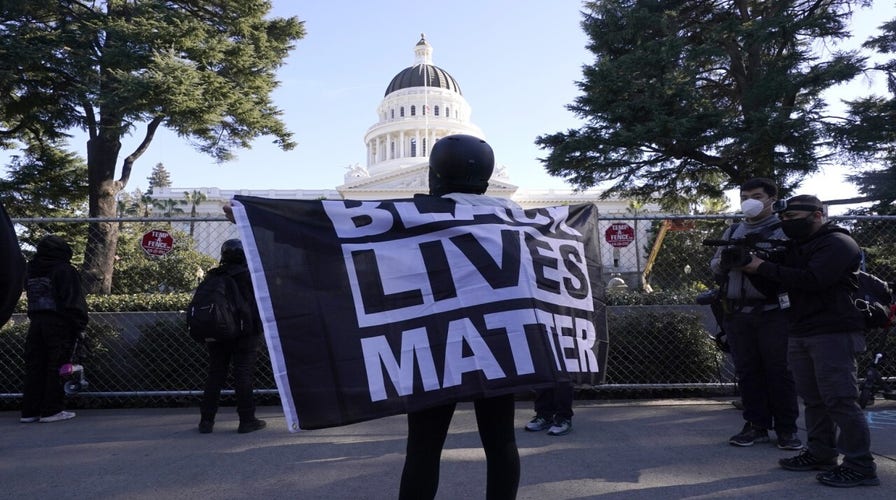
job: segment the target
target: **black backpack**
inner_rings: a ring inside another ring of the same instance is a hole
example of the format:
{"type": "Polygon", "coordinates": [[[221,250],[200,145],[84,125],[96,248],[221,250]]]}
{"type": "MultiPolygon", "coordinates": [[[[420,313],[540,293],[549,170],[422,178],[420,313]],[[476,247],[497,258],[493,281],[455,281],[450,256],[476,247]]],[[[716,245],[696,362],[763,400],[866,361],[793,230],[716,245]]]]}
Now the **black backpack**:
{"type": "Polygon", "coordinates": [[[893,323],[896,310],[896,300],[888,283],[873,275],[864,271],[855,272],[858,288],[854,293],[854,305],[863,314],[867,329],[886,328],[893,323]]]}
{"type": "Polygon", "coordinates": [[[195,291],[187,310],[187,323],[190,337],[201,343],[234,339],[246,332],[251,319],[242,305],[245,303],[236,281],[233,276],[246,270],[227,271],[219,267],[210,270],[195,291]]]}

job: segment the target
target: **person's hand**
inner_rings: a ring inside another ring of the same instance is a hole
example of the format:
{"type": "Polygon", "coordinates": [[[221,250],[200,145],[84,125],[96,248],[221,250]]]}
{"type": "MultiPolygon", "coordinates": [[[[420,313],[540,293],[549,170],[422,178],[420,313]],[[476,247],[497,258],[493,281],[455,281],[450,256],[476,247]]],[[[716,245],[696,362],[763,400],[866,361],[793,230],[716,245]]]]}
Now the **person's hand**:
{"type": "Polygon", "coordinates": [[[765,261],[753,254],[749,263],[744,266],[740,268],[741,271],[747,273],[754,274],[758,272],[758,267],[765,261]]]}
{"type": "Polygon", "coordinates": [[[232,201],[228,201],[222,208],[226,218],[230,221],[230,222],[235,223],[235,219],[233,213],[232,205],[232,201]]]}

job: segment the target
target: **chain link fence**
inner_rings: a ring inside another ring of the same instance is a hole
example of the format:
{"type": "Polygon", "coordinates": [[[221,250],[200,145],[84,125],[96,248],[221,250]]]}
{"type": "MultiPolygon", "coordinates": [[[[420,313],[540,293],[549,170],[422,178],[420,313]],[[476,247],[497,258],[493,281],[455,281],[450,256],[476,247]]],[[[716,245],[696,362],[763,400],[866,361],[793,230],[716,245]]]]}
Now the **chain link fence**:
{"type": "MultiPolygon", "coordinates": [[[[88,294],[90,321],[87,332],[93,352],[84,364],[89,387],[68,400],[71,407],[194,405],[199,401],[208,363],[205,350],[187,335],[184,312],[197,283],[216,262],[221,242],[237,236],[235,226],[222,218],[178,218],[105,219],[15,219],[24,252],[30,256],[38,239],[49,232],[65,236],[75,249],[74,265],[82,266],[90,224],[106,224],[118,233],[109,293],[88,294]]],[[[634,393],[639,396],[719,393],[736,394],[731,359],[717,348],[711,336],[719,329],[708,307],[694,304],[696,295],[714,286],[709,261],[716,248],[703,245],[703,240],[718,238],[732,220],[724,216],[627,215],[602,216],[599,225],[604,282],[607,286],[608,322],[610,344],[605,383],[597,386],[586,380],[577,380],[580,397],[634,393]]],[[[868,271],[888,281],[896,281],[896,216],[831,217],[849,230],[865,251],[868,271]]],[[[15,316],[0,331],[0,407],[16,408],[21,397],[24,341],[28,326],[23,299],[15,316]]],[[[255,386],[262,398],[274,404],[278,399],[267,350],[261,349],[255,386]]],[[[869,351],[858,358],[861,375],[876,352],[894,353],[896,335],[876,331],[868,335],[869,351]]],[[[886,357],[880,370],[886,378],[896,373],[896,362],[886,357]]],[[[224,398],[232,397],[232,391],[225,391],[224,398]]]]}

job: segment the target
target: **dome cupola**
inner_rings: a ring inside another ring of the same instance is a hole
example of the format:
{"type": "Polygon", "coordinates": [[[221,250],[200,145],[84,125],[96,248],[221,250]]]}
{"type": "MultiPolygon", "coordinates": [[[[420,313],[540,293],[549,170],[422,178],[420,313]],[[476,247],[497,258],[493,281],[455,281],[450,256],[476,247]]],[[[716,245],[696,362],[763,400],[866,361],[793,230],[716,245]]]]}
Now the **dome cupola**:
{"type": "Polygon", "coordinates": [[[385,92],[385,96],[400,90],[413,87],[432,87],[450,90],[463,95],[457,82],[447,71],[432,64],[432,48],[425,38],[425,34],[421,34],[421,38],[415,47],[415,64],[399,72],[390,82],[385,92]]]}
{"type": "Polygon", "coordinates": [[[356,183],[369,176],[375,176],[426,164],[430,148],[440,138],[448,135],[463,134],[483,138],[482,130],[470,120],[471,108],[463,95],[457,82],[448,72],[432,64],[432,47],[426,39],[423,33],[414,47],[414,65],[404,69],[395,76],[388,85],[385,96],[377,109],[378,121],[368,129],[364,139],[367,149],[367,167],[355,169],[346,174],[346,182],[356,183]]]}

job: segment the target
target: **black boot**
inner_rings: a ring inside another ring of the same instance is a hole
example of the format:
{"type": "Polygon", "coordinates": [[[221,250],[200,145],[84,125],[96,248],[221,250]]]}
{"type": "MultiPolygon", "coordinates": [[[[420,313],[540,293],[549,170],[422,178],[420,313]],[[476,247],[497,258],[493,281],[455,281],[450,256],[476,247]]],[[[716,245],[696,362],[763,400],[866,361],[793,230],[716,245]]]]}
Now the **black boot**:
{"type": "Polygon", "coordinates": [[[266,427],[266,421],[258,419],[253,417],[253,418],[245,420],[241,420],[238,429],[238,433],[248,433],[260,430],[266,427]]]}
{"type": "Polygon", "coordinates": [[[198,426],[198,432],[204,434],[213,432],[215,414],[202,414],[200,422],[198,426]]]}

